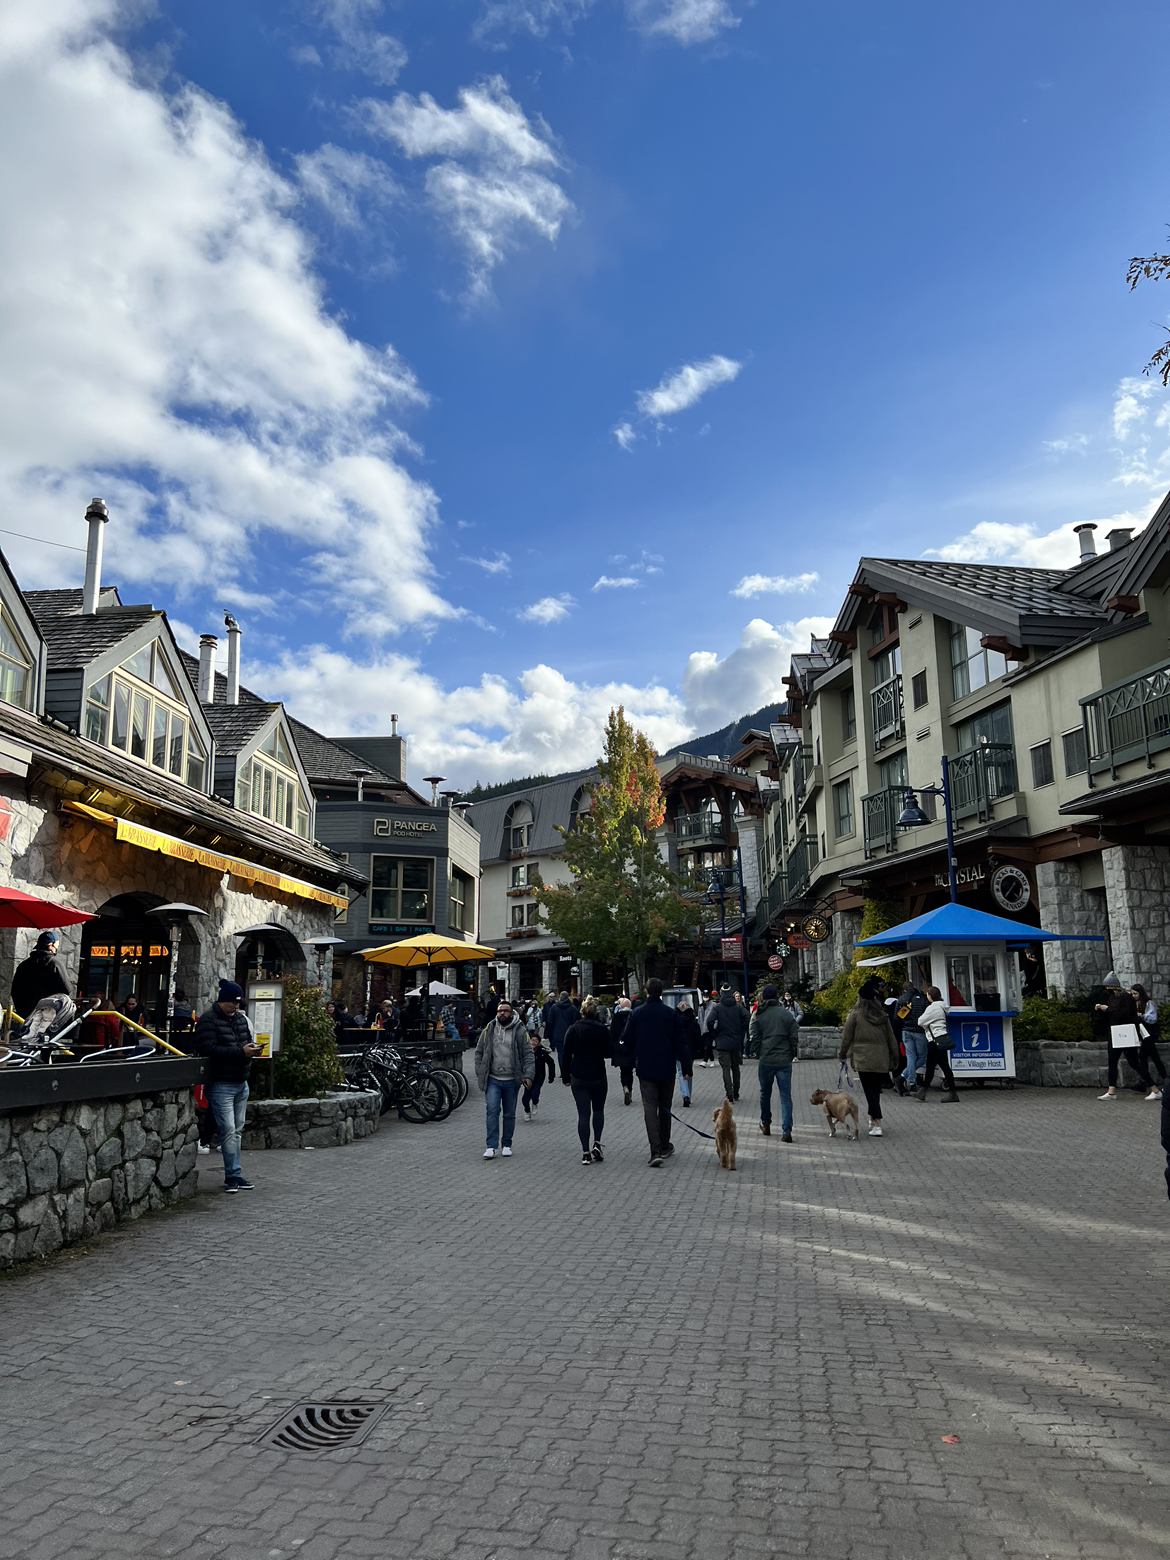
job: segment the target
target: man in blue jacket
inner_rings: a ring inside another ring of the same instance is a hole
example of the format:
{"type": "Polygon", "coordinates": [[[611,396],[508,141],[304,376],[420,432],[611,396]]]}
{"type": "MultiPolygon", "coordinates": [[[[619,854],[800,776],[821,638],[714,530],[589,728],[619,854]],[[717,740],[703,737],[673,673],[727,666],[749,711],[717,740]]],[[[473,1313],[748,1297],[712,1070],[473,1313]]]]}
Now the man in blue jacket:
{"type": "Polygon", "coordinates": [[[650,1167],[661,1168],[664,1159],[674,1152],[671,1140],[671,1111],[678,1061],[687,1064],[689,1056],[680,1019],[676,1011],[662,1002],[663,981],[652,977],[647,983],[647,1001],[631,1012],[623,1039],[633,1044],[634,1065],[638,1076],[650,1151],[650,1167]]]}

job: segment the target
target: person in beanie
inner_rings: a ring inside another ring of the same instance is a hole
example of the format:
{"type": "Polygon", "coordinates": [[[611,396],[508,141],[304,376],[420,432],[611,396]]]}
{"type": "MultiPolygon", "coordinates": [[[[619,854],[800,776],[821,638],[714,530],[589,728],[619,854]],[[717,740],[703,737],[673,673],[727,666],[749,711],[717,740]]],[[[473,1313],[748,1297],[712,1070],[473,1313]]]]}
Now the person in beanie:
{"type": "Polygon", "coordinates": [[[1114,1047],[1112,1032],[1116,1026],[1136,1026],[1139,1020],[1136,1002],[1131,993],[1122,989],[1119,977],[1111,970],[1103,981],[1104,1001],[1094,1006],[1094,1028],[1107,1044],[1108,1086],[1106,1092],[1097,1098],[1104,1101],[1116,1100],[1119,1060],[1123,1056],[1138,1076],[1146,1092],[1145,1098],[1155,1100],[1161,1097],[1153,1082],[1141,1053],[1140,1045],[1132,1047],[1114,1047]]]}
{"type": "Polygon", "coordinates": [[[11,987],[11,1005],[25,1022],[29,1019],[38,1002],[47,997],[58,995],[70,995],[70,988],[56,957],[59,944],[59,935],[54,929],[40,933],[34,952],[16,968],[11,987]]]}
{"type": "Polygon", "coordinates": [[[738,1101],[740,1093],[740,1066],[750,1016],[745,1006],[737,1000],[729,984],[722,988],[720,999],[708,1022],[708,1032],[713,1038],[716,1056],[722,1069],[726,1097],[738,1101]]]}
{"type": "Polygon", "coordinates": [[[193,1039],[194,1051],[209,1060],[208,1097],[218,1133],[223,1158],[225,1178],[224,1191],[232,1194],[255,1188],[242,1174],[240,1162],[240,1142],[245,1123],[249,1092],[248,1081],[252,1059],[261,1054],[262,1049],[253,1039],[251,1027],[241,1007],[243,992],[239,985],[229,980],[220,980],[218,999],[198,1020],[193,1039]]]}
{"type": "Polygon", "coordinates": [[[677,1007],[688,1060],[679,1061],[676,1069],[683,1106],[690,1109],[692,1101],[693,1066],[696,1058],[701,1052],[703,1040],[698,1019],[691,1009],[689,1003],[680,1002],[677,1007]]]}
{"type": "Polygon", "coordinates": [[[501,1133],[500,1118],[503,1113],[501,1157],[511,1157],[517,1099],[522,1087],[535,1077],[536,1061],[527,1031],[507,999],[500,999],[494,1018],[485,1024],[477,1043],[474,1065],[478,1085],[485,1095],[487,1138],[484,1159],[494,1159],[500,1144],[501,1133]]]}
{"type": "Polygon", "coordinates": [[[889,1019],[881,1003],[881,985],[876,979],[870,978],[860,988],[857,1002],[846,1017],[838,1056],[840,1060],[853,1063],[865,1094],[869,1115],[869,1136],[883,1136],[880,1095],[883,1084],[888,1084],[890,1072],[899,1065],[900,1054],[889,1019]]]}
{"type": "Polygon", "coordinates": [[[792,1143],[793,1112],[791,1088],[791,1068],[797,1056],[799,1027],[793,1011],[779,1001],[776,986],[768,982],[762,990],[760,1003],[750,1022],[750,1038],[758,1058],[757,1070],[760,1087],[760,1127],[763,1135],[771,1135],[771,1097],[774,1082],[780,1095],[782,1142],[792,1143]]]}

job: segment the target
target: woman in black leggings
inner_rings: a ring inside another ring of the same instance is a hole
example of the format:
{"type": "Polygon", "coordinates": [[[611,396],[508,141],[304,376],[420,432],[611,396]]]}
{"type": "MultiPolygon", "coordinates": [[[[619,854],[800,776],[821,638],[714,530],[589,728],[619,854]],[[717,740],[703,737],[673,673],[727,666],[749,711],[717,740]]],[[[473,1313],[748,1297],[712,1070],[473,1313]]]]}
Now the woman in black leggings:
{"type": "Polygon", "coordinates": [[[578,1111],[578,1133],[581,1144],[583,1164],[601,1163],[603,1159],[602,1135],[604,1124],[604,1108],[607,1092],[606,1062],[612,1053],[609,1032],[598,1019],[596,1001],[591,995],[582,1001],[580,1018],[568,1028],[565,1038],[562,1063],[562,1082],[571,1087],[578,1111]],[[590,1120],[592,1116],[593,1146],[590,1150],[590,1120]]]}

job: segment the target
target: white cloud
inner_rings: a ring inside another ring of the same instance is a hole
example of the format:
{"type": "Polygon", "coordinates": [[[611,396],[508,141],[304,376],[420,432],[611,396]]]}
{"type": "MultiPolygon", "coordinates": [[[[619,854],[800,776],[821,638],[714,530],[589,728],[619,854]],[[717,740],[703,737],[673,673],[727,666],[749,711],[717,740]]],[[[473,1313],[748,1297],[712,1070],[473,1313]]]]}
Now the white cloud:
{"type": "Polygon", "coordinates": [[[473,29],[473,37],[480,41],[489,40],[502,31],[524,31],[536,37],[544,37],[555,23],[568,30],[591,9],[593,0],[485,0],[481,13],[473,29]]]}
{"type": "Polygon", "coordinates": [[[1071,453],[1083,453],[1088,449],[1089,439],[1083,434],[1075,434],[1052,440],[1044,441],[1043,447],[1055,454],[1060,455],[1071,453]]]}
{"type": "Polygon", "coordinates": [[[339,226],[357,228],[363,220],[363,205],[388,206],[402,194],[386,165],[364,154],[352,152],[327,143],[314,152],[298,155],[295,160],[298,178],[305,195],[324,208],[339,226]]]}
{"type": "MultiPolygon", "coordinates": [[[[1032,523],[979,522],[971,531],[938,549],[928,549],[924,556],[962,562],[993,562],[1035,567],[1060,569],[1074,567],[1080,560],[1080,544],[1073,527],[1083,521],[1069,522],[1047,532],[1041,532],[1032,523]]],[[[1149,516],[1124,511],[1095,521],[1098,527],[1096,543],[1099,552],[1105,549],[1107,532],[1115,528],[1140,528],[1149,516]]]]}
{"type": "Polygon", "coordinates": [[[745,576],[729,594],[744,599],[749,599],[761,594],[779,594],[804,593],[813,589],[819,582],[819,576],[815,571],[790,577],[755,574],[745,576]]]}
{"type": "Polygon", "coordinates": [[[655,683],[642,687],[624,683],[578,684],[543,663],[526,670],[514,682],[485,673],[476,684],[445,691],[413,658],[390,654],[364,665],[324,646],[309,646],[288,652],[275,663],[246,665],[246,683],[285,700],[294,714],[327,735],[378,734],[385,729],[385,716],[369,712],[396,709],[408,741],[408,771],[414,778],[438,772],[459,786],[542,770],[553,772],[592,764],[601,750],[602,733],[610,708],[623,703],[632,722],[645,731],[661,752],[689,732],[678,697],[655,683]]]}
{"type": "Polygon", "coordinates": [[[494,558],[465,556],[463,561],[476,565],[490,575],[496,575],[507,574],[510,570],[511,559],[509,554],[499,551],[494,558]]]}
{"type": "Polygon", "coordinates": [[[593,592],[603,589],[616,589],[636,587],[641,583],[637,578],[630,576],[624,576],[612,577],[602,574],[592,587],[593,592]]]}
{"type": "Polygon", "coordinates": [[[793,653],[807,653],[811,637],[828,635],[833,619],[825,617],[808,617],[774,626],[759,618],[751,620],[742,631],[740,645],[723,659],[710,650],[691,653],[681,683],[687,718],[695,730],[721,725],[739,715],[787,697],[782,680],[789,672],[793,653]]]}
{"type": "Polygon", "coordinates": [[[707,391],[719,385],[734,381],[743,365],[722,355],[715,355],[706,360],[686,365],[665,377],[655,389],[638,392],[636,399],[638,410],[641,415],[660,421],[695,405],[707,391]]]}
{"type": "Polygon", "coordinates": [[[623,450],[631,451],[638,440],[639,436],[630,422],[626,421],[617,425],[613,430],[613,436],[623,450]]]}
{"type": "Polygon", "coordinates": [[[337,46],[330,51],[334,64],[340,68],[360,72],[383,86],[393,85],[408,59],[407,52],[398,40],[387,34],[378,32],[369,24],[382,13],[381,0],[321,0],[318,9],[323,19],[334,31],[339,41],[337,46]]]}
{"type": "MultiPolygon", "coordinates": [[[[22,154],[0,161],[0,200],[21,218],[0,231],[0,502],[33,532],[55,536],[71,520],[82,543],[82,512],[94,492],[106,497],[114,520],[107,531],[108,576],[128,583],[165,582],[179,593],[228,576],[247,588],[258,556],[281,557],[285,579],[308,592],[343,594],[345,608],[372,634],[455,614],[436,591],[427,547],[436,512],[436,496],[397,459],[410,445],[388,419],[391,408],[425,399],[395,352],[354,341],[325,310],[308,240],[291,216],[298,196],[221,105],[190,86],[169,95],[136,79],[130,61],[104,30],[118,14],[113,0],[9,8],[0,24],[0,136],[22,154]],[[302,567],[292,547],[309,551],[302,567]]],[[[15,543],[9,557],[29,586],[76,578],[67,555],[15,543]]]]}
{"type": "Polygon", "coordinates": [[[521,611],[517,614],[521,621],[531,622],[543,625],[548,625],[561,621],[568,616],[570,609],[576,605],[575,599],[567,593],[556,597],[550,596],[541,599],[521,611]]]}
{"type": "Polygon", "coordinates": [[[684,45],[709,41],[723,29],[739,26],[740,20],[723,0],[627,0],[627,10],[633,25],[646,36],[667,38],[684,45]]]}
{"type": "Polygon", "coordinates": [[[552,175],[560,165],[546,125],[533,125],[510,95],[503,79],[497,76],[458,91],[459,108],[445,110],[428,94],[399,94],[390,104],[370,99],[361,105],[361,117],[369,132],[396,143],[407,158],[445,158],[429,168],[424,182],[428,201],[466,250],[469,280],[468,301],[475,304],[491,297],[490,275],[528,229],[553,242],[573,206],[552,175]]]}

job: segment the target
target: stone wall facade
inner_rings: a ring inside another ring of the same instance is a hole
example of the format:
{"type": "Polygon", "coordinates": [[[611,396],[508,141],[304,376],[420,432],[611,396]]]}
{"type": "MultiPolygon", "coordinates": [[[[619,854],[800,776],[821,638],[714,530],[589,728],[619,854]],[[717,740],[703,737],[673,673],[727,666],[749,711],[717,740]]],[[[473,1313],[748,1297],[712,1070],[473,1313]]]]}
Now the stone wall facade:
{"type": "Polygon", "coordinates": [[[381,1092],[351,1092],[318,1098],[262,1100],[249,1099],[242,1145],[243,1150],[325,1148],[345,1145],[372,1135],[380,1126],[381,1092]]]}
{"type": "MultiPolygon", "coordinates": [[[[0,779],[0,794],[10,810],[7,834],[0,842],[0,878],[11,886],[93,914],[116,895],[149,895],[155,903],[182,901],[206,911],[206,917],[184,928],[179,948],[177,983],[201,1011],[214,1000],[220,977],[234,978],[239,941],[235,932],[259,923],[276,922],[298,943],[311,937],[332,935],[334,912],[330,907],[268,889],[118,840],[108,826],[58,811],[55,792],[5,776],[0,779]]],[[[37,931],[0,930],[0,990],[8,991],[15,967],[35,946],[37,931]]],[[[59,959],[70,980],[79,972],[82,928],[75,926],[62,929],[59,959]]],[[[303,949],[294,949],[288,941],[287,971],[316,980],[315,957],[306,970],[303,949]]],[[[160,941],[170,935],[160,922],[160,941]]]]}
{"type": "MultiPolygon", "coordinates": [[[[1105,891],[1083,888],[1079,861],[1074,858],[1039,863],[1035,866],[1041,925],[1047,930],[1065,935],[1103,936],[1108,933],[1105,891]]],[[[1048,988],[1066,994],[1089,988],[1100,982],[1109,967],[1108,944],[1099,941],[1044,944],[1044,968],[1048,988]]]]}
{"type": "Polygon", "coordinates": [[[36,1256],[46,1255],[195,1194],[198,1131],[190,1088],[125,1098],[44,1106],[0,1114],[0,1270],[36,1256]]]}
{"type": "Polygon", "coordinates": [[[839,1027],[802,1025],[799,1031],[799,1060],[836,1058],[839,1049],[842,1031],[839,1027]]]}
{"type": "MultiPolygon", "coordinates": [[[[1107,1086],[1107,1046],[1102,1042],[1085,1042],[1015,1041],[1016,1077],[1023,1083],[1047,1087],[1080,1087],[1103,1089],[1107,1086]]],[[[1124,1068],[1119,1076],[1123,1088],[1128,1076],[1124,1068]]]]}
{"type": "Polygon", "coordinates": [[[1112,847],[1102,853],[1113,965],[1124,988],[1137,981],[1154,993],[1164,993],[1170,962],[1170,847],[1141,844],[1112,847]]]}

